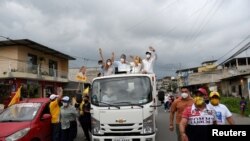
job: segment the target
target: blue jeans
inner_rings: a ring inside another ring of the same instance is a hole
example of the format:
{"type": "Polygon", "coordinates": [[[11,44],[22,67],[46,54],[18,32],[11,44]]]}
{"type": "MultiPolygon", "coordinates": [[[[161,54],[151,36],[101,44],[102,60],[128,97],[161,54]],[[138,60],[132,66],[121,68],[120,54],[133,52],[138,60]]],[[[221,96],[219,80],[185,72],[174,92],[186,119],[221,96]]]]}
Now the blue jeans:
{"type": "Polygon", "coordinates": [[[51,124],[52,130],[52,141],[59,141],[60,140],[60,136],[61,128],[60,123],[53,123],[51,124]]]}
{"type": "Polygon", "coordinates": [[[165,110],[169,109],[169,102],[168,101],[164,103],[164,108],[165,110]]]}

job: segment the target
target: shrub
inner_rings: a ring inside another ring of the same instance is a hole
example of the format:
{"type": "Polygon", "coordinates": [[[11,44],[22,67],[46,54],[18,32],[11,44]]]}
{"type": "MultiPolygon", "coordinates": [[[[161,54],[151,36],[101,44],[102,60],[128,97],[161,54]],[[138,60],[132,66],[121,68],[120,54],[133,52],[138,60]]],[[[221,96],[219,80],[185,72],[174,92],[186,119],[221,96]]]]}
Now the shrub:
{"type": "MultiPolygon", "coordinates": [[[[237,97],[222,97],[221,99],[221,103],[226,105],[231,112],[240,114],[240,104],[239,104],[241,99],[237,97]]],[[[248,99],[247,106],[245,113],[246,116],[250,115],[250,103],[248,102],[250,102],[248,99]]]]}

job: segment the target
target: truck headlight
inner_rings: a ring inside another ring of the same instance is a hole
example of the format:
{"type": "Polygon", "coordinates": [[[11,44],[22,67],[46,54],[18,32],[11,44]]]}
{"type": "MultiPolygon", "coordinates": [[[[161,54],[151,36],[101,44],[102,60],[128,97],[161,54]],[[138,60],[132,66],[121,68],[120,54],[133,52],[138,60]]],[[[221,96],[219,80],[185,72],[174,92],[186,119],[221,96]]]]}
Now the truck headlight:
{"type": "Polygon", "coordinates": [[[96,120],[95,118],[91,117],[91,127],[92,129],[91,130],[94,135],[103,135],[104,134],[100,129],[100,121],[96,120]]]}
{"type": "Polygon", "coordinates": [[[141,134],[150,134],[154,132],[154,124],[153,115],[151,115],[151,116],[143,120],[143,126],[141,134]]]}
{"type": "Polygon", "coordinates": [[[25,136],[30,130],[30,128],[25,128],[21,130],[20,130],[9,136],[4,140],[8,141],[15,141],[25,136]]]}

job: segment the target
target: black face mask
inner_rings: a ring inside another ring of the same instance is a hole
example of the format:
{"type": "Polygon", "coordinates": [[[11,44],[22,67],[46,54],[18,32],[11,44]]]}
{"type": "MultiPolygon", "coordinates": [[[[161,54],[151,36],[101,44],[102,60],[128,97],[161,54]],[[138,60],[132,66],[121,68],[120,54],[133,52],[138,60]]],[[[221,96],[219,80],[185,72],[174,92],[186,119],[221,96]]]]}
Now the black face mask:
{"type": "Polygon", "coordinates": [[[75,103],[75,108],[79,108],[80,104],[79,103],[75,103]]]}
{"type": "Polygon", "coordinates": [[[209,102],[209,100],[205,100],[205,103],[208,104],[209,102]]]}
{"type": "Polygon", "coordinates": [[[88,102],[89,101],[85,99],[84,102],[88,102]]]}

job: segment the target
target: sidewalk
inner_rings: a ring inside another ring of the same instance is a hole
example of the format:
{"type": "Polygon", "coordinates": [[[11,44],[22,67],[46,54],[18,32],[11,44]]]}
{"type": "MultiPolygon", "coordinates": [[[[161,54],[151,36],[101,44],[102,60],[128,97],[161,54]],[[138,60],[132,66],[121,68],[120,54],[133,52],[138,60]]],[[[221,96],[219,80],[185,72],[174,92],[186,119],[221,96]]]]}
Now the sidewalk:
{"type": "Polygon", "coordinates": [[[235,124],[244,125],[250,125],[250,117],[242,117],[240,114],[232,113],[233,114],[233,118],[235,122],[235,124]]]}

